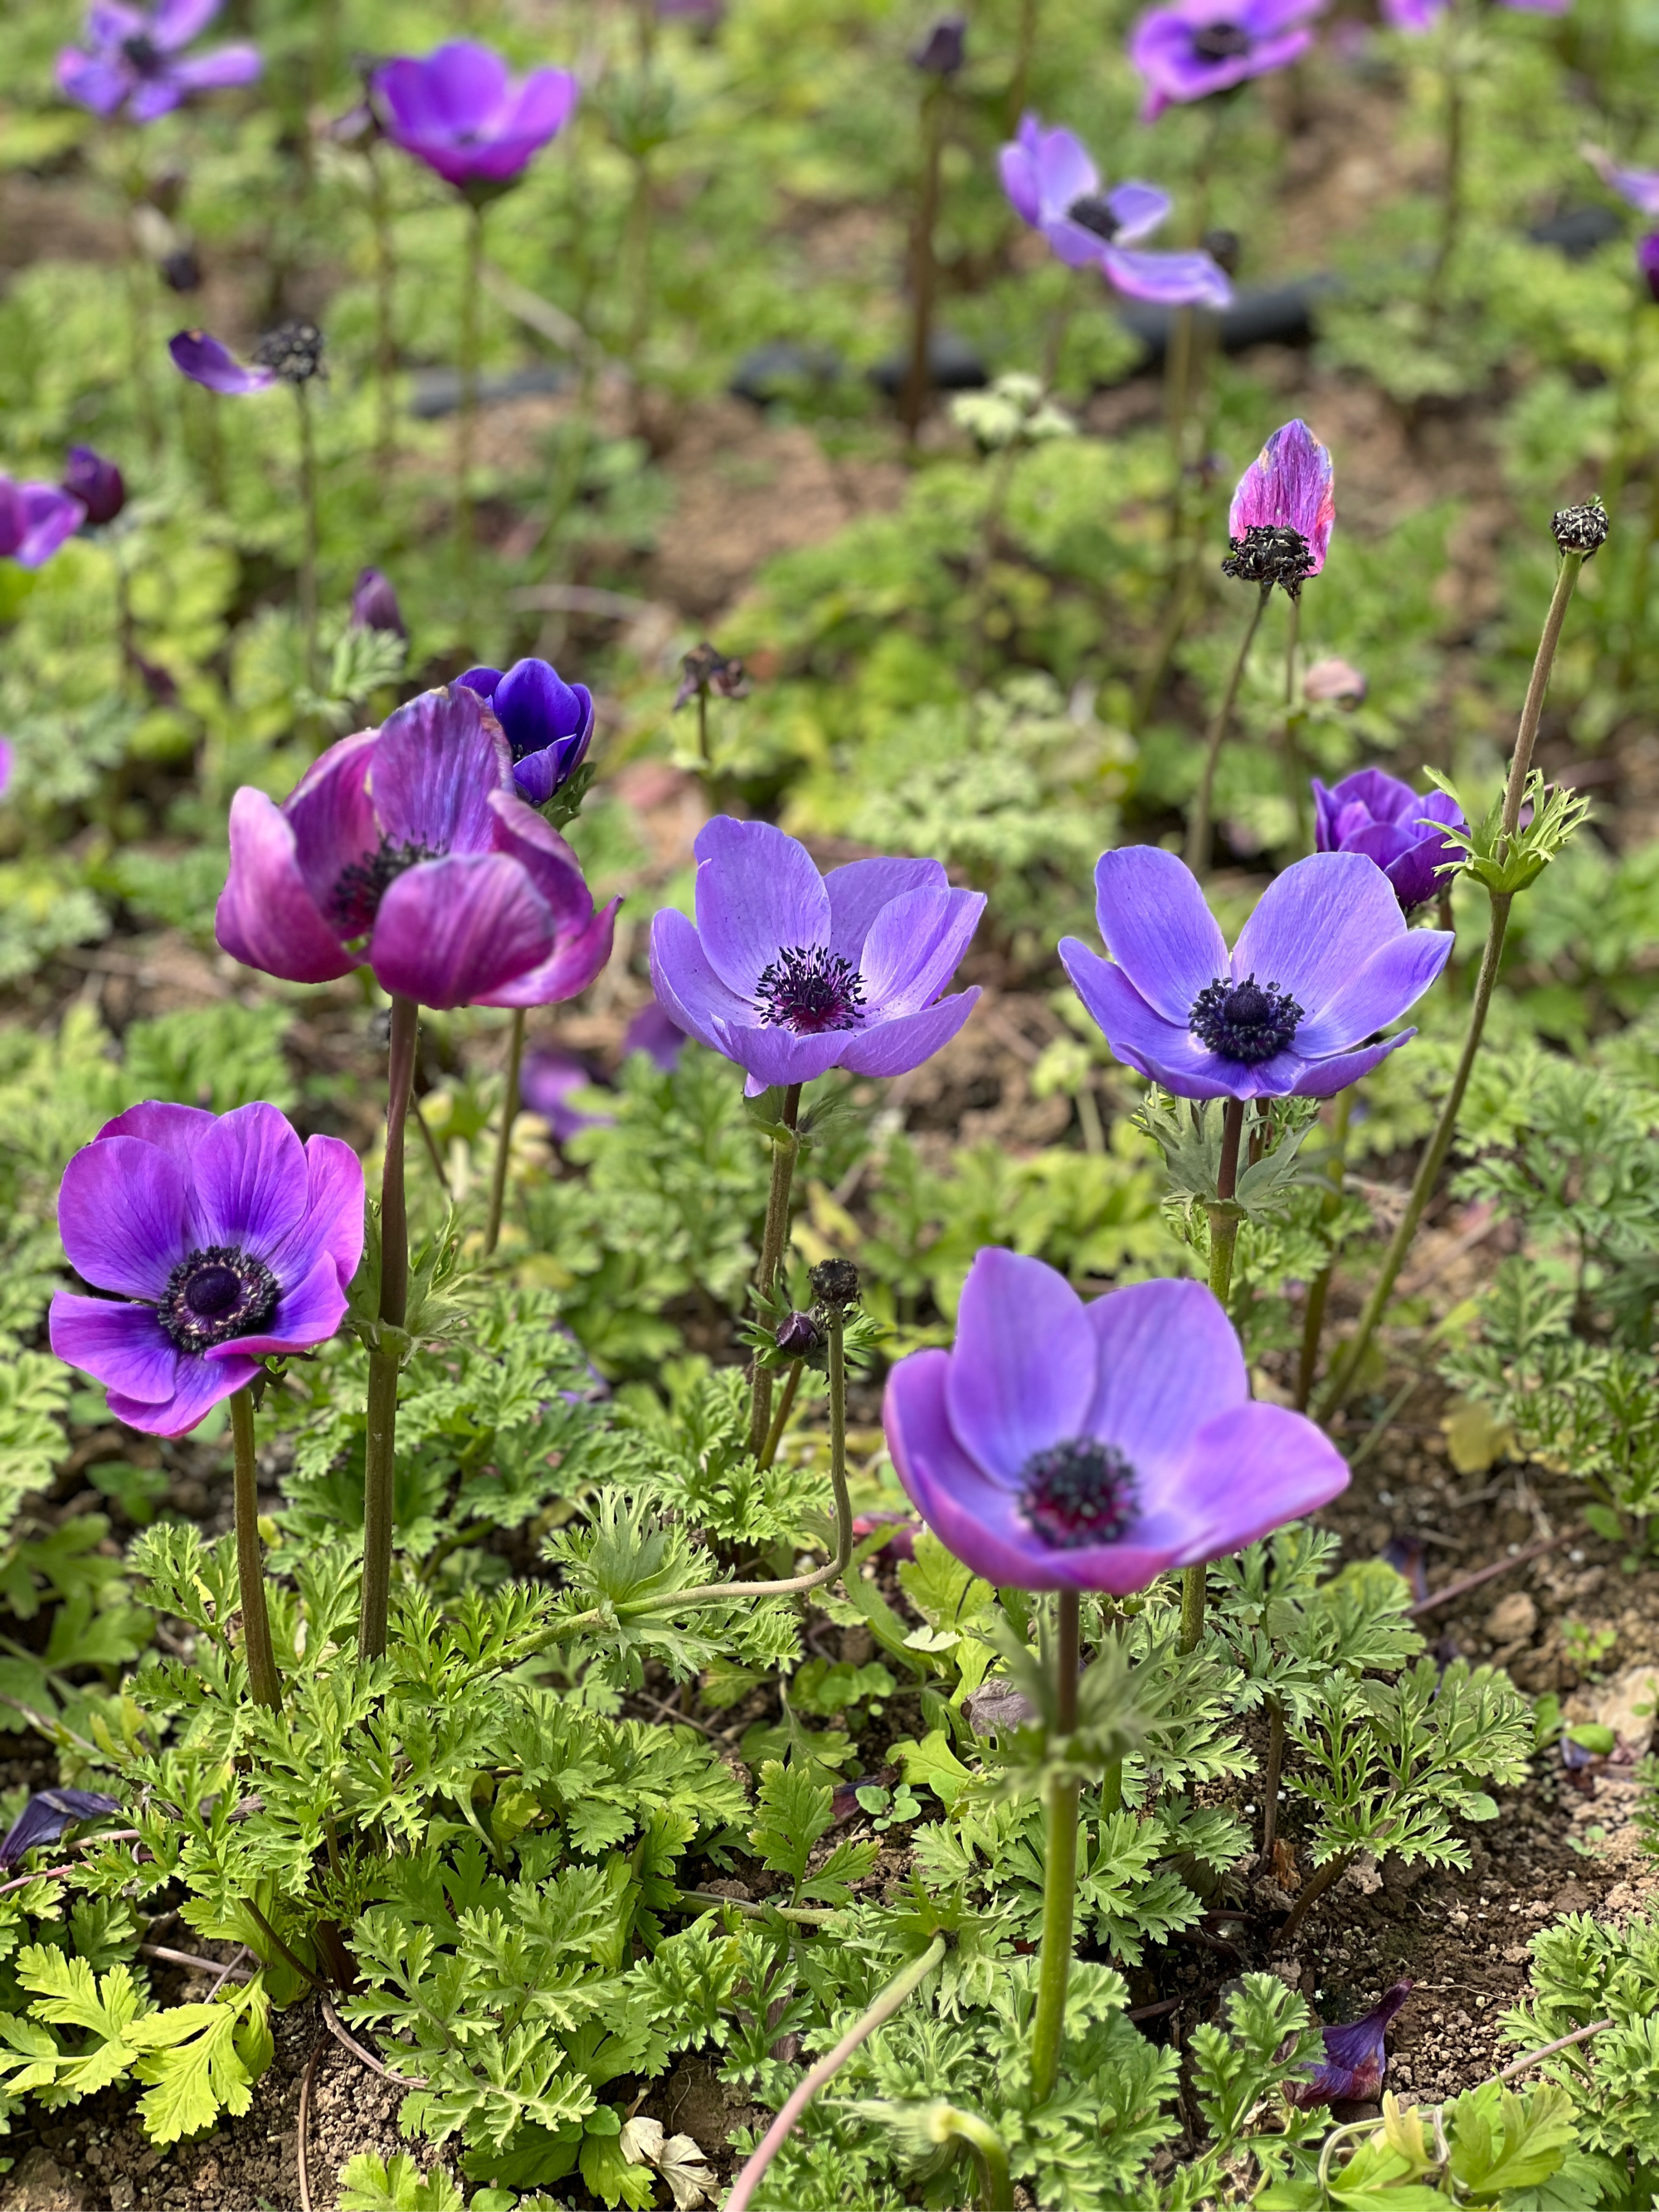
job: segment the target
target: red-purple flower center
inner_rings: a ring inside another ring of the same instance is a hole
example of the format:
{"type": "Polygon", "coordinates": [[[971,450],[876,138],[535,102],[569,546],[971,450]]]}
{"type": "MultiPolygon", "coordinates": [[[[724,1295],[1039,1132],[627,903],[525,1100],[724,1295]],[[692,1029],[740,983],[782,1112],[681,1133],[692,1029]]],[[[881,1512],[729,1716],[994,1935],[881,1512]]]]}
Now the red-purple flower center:
{"type": "Polygon", "coordinates": [[[257,1334],[266,1328],[276,1310],[281,1287],[265,1263],[236,1247],[214,1246],[194,1250],[172,1269],[157,1313],[163,1332],[179,1351],[194,1354],[236,1337],[257,1334]]]}
{"type": "Polygon", "coordinates": [[[1219,978],[1205,988],[1194,1002],[1189,1016],[1189,1027],[1206,1048],[1222,1057],[1251,1066],[1267,1060],[1290,1045],[1305,1011],[1286,993],[1280,992],[1275,984],[1258,985],[1253,973],[1243,983],[1219,978]]]}
{"type": "Polygon", "coordinates": [[[1251,49],[1251,40],[1247,32],[1239,25],[1228,20],[1203,25],[1193,35],[1193,51],[1197,58],[1206,63],[1217,64],[1248,55],[1251,49]]]}
{"type": "Polygon", "coordinates": [[[864,1020],[862,979],[854,963],[822,946],[783,948],[760,976],[754,993],[764,1025],[786,1027],[798,1035],[814,1035],[854,1027],[864,1020]]]}
{"type": "Polygon", "coordinates": [[[1115,236],[1121,225],[1106,197],[1098,193],[1080,196],[1067,207],[1066,215],[1070,221],[1109,241],[1115,236]]]}
{"type": "Polygon", "coordinates": [[[1033,1455],[1022,1468],[1020,1501],[1022,1514],[1033,1532],[1053,1548],[1066,1550],[1117,1541],[1135,1517],[1134,1470],[1115,1447],[1091,1437],[1061,1441],[1033,1455]]]}
{"type": "Polygon", "coordinates": [[[371,928],[387,890],[398,876],[419,863],[439,857],[435,852],[416,843],[394,845],[384,839],[377,851],[363,860],[349,863],[340,873],[327,900],[329,918],[347,939],[362,935],[371,928]]]}

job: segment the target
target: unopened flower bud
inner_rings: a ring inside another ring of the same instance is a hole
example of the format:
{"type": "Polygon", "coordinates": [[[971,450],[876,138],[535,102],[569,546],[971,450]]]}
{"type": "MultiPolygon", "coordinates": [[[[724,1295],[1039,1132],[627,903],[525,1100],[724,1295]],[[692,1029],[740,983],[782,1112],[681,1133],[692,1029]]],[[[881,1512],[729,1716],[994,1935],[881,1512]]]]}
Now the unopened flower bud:
{"type": "Polygon", "coordinates": [[[1553,518],[1552,531],[1559,548],[1565,554],[1576,554],[1586,558],[1592,557],[1607,540],[1609,526],[1607,515],[1599,498],[1588,503],[1558,510],[1553,518]]]}
{"type": "Polygon", "coordinates": [[[163,281],[176,295],[187,295],[199,289],[202,283],[202,272],[199,261],[193,250],[186,246],[170,252],[157,264],[163,281]]]}
{"type": "Polygon", "coordinates": [[[682,659],[682,680],[672,705],[677,712],[701,690],[727,699],[745,697],[750,688],[745,666],[740,659],[724,656],[712,643],[705,639],[686,653],[682,659]]]}
{"type": "Polygon", "coordinates": [[[394,588],[386,576],[380,569],[369,566],[361,569],[351,597],[350,627],[392,633],[406,640],[408,635],[394,588]]]}
{"type": "Polygon", "coordinates": [[[1368,690],[1366,677],[1345,660],[1335,657],[1327,657],[1313,662],[1305,672],[1303,686],[1304,698],[1312,702],[1335,702],[1349,704],[1363,701],[1368,690]]]}
{"type": "Polygon", "coordinates": [[[954,14],[942,16],[932,27],[921,46],[912,51],[909,58],[918,70],[942,79],[951,77],[959,72],[964,64],[966,24],[964,17],[954,14]]]}
{"type": "Polygon", "coordinates": [[[324,338],[317,324],[304,319],[290,319],[263,335],[252,356],[258,365],[272,370],[280,380],[296,385],[305,383],[321,373],[324,338]]]}
{"type": "Polygon", "coordinates": [[[830,1258],[816,1266],[811,1270],[810,1280],[816,1297],[827,1308],[841,1310],[857,1302],[860,1292],[858,1269],[852,1261],[840,1258],[830,1258]]]}
{"type": "Polygon", "coordinates": [[[69,448],[62,488],[85,506],[87,523],[97,527],[111,522],[119,514],[125,502],[125,483],[118,466],[88,447],[77,445],[69,448]]]}
{"type": "Polygon", "coordinates": [[[776,1329],[775,1341],[779,1351],[793,1357],[805,1357],[817,1348],[822,1338],[810,1313],[793,1310],[776,1329]]]}

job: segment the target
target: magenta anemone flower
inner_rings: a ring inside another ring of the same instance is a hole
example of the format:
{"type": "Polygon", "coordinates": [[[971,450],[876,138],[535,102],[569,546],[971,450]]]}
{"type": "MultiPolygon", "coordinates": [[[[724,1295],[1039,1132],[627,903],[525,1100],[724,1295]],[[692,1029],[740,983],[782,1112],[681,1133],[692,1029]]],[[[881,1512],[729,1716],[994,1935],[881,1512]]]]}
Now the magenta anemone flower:
{"type": "Polygon", "coordinates": [[[125,507],[126,493],[120,467],[85,445],[75,445],[68,450],[62,489],[83,505],[86,524],[99,528],[115,520],[125,507]]]}
{"type": "Polygon", "coordinates": [[[520,1100],[523,1106],[545,1121],[556,1139],[562,1143],[588,1127],[614,1126],[615,1115],[585,1110],[570,1103],[577,1094],[593,1092],[599,1081],[585,1060],[574,1053],[555,1048],[530,1053],[526,1057],[520,1076],[520,1100]]]}
{"type": "Polygon", "coordinates": [[[979,1251],[963,1289],[953,1349],[921,1351],[900,1360],[888,1380],[884,1413],[886,1436],[902,1486],[929,1527],[963,1564],[994,1583],[1032,1590],[1093,1590],[1123,1595],[1145,1589],[1160,1572],[1231,1553],[1333,1499],[1348,1483],[1346,1462],[1311,1420],[1277,1406],[1253,1403],[1240,1343],[1217,1297],[1196,1281],[1158,1280],[1131,1285],[1085,1304],[1062,1275],[1040,1261],[997,1248],[979,1251]]]}
{"type": "Polygon", "coordinates": [[[1231,304],[1232,290],[1225,273],[1207,252],[1142,252],[1127,250],[1165,221],[1172,206],[1168,196],[1152,185],[1132,179],[1103,193],[1099,172],[1078,137],[1063,128],[1045,129],[1034,113],[1023,117],[1016,140],[1003,146],[999,161],[1005,192],[1020,219],[1041,232],[1057,257],[1070,267],[1097,266],[1120,293],[1141,300],[1223,309],[1231,304]]]}
{"type": "Polygon", "coordinates": [[[256,46],[244,43],[223,46],[189,58],[182,52],[217,16],[223,0],[164,0],[149,11],[110,0],[94,0],[86,18],[89,52],[67,47],[58,55],[56,72],[58,87],[69,99],[106,118],[125,109],[128,119],[143,125],[169,113],[193,93],[241,86],[258,80],[263,65],[256,46]]]}
{"type": "Polygon", "coordinates": [[[1413,1029],[1378,1042],[1366,1042],[1407,1011],[1440,974],[1453,946],[1452,933],[1407,929],[1393,888],[1376,863],[1356,853],[1317,853],[1293,864],[1268,886],[1230,955],[1195,878],[1176,855],[1154,847],[1132,847],[1104,854],[1096,867],[1098,927],[1112,957],[1105,961],[1073,937],[1062,940],[1059,952],[1074,988],[1118,1059],[1177,1096],[1196,1097],[1330,1097],[1364,1074],[1416,1033],[1413,1029]]]}
{"type": "Polygon", "coordinates": [[[1321,2027],[1327,2056],[1307,2079],[1285,2087],[1289,2102],[1304,2110],[1338,2102],[1373,2102],[1378,2098],[1386,2070],[1385,2033],[1414,1988],[1412,1980],[1403,1979],[1388,1989],[1374,2008],[1354,2023],[1321,2027]]]}
{"type": "Polygon", "coordinates": [[[1298,417],[1276,429],[1238,482],[1229,514],[1230,553],[1223,571],[1267,587],[1277,582],[1291,597],[1298,597],[1303,582],[1321,572],[1327,558],[1335,514],[1332,455],[1298,417]]]}
{"type": "Polygon", "coordinates": [[[1659,216],[1659,171],[1627,167],[1616,163],[1604,149],[1587,143],[1579,150],[1606,185],[1620,196],[1639,214],[1650,218],[1659,216]]]}
{"type": "Polygon", "coordinates": [[[0,473],[0,557],[11,559],[27,570],[43,566],[81,526],[87,516],[82,501],[53,485],[37,481],[18,482],[0,473]]]}
{"type": "Polygon", "coordinates": [[[407,640],[408,633],[401,612],[395,589],[382,570],[367,566],[359,571],[350,602],[349,627],[386,632],[407,640]]]}
{"type": "Polygon", "coordinates": [[[498,723],[475,692],[458,687],[427,692],[398,709],[381,727],[344,738],[324,752],[280,807],[257,788],[238,790],[230,813],[231,867],[215,917],[219,944],[244,963],[291,981],[324,982],[367,963],[385,990],[441,1010],[473,1003],[524,1007],[569,999],[586,988],[610,957],[617,901],[598,913],[574,853],[514,792],[510,755],[498,723]]]}
{"type": "Polygon", "coordinates": [[[338,1329],[364,1241],[363,1175],[356,1155],[340,1139],[318,1135],[303,1143],[276,1107],[254,1103],[219,1116],[197,1108],[153,1101],[130,1108],[70,1160],[59,1193],[58,1221],[64,1252],[82,1279],[112,1297],[56,1294],[50,1312],[50,1339],[56,1355],[106,1385],[111,1413],[133,1428],[172,1437],[192,1429],[215,1404],[252,1380],[264,1357],[309,1351],[338,1329]]]}
{"type": "Polygon", "coordinates": [[[15,765],[15,750],[10,739],[0,736],[0,799],[3,799],[9,787],[15,765]]]}
{"type": "Polygon", "coordinates": [[[1352,852],[1364,854],[1380,866],[1394,889],[1402,911],[1409,913],[1447,885],[1440,870],[1463,856],[1441,825],[1465,828],[1464,816],[1454,798],[1438,790],[1421,798],[1406,783],[1374,767],[1353,773],[1329,789],[1317,778],[1311,783],[1316,804],[1316,844],[1318,852],[1352,852]]]}
{"type": "Polygon", "coordinates": [[[169,342],[168,351],[176,368],[194,382],[224,396],[242,396],[265,390],[276,382],[277,372],[274,367],[260,365],[244,367],[221,341],[202,330],[179,331],[169,342]]]}
{"type": "Polygon", "coordinates": [[[821,874],[804,847],[773,825],[720,817],[707,823],[696,837],[696,925],[674,908],[659,912],[652,923],[651,967],[654,991],[673,1020],[690,1036],[745,1068],[750,1096],[772,1086],[804,1084],[838,1066],[865,1076],[890,1077],[919,1066],[957,1033],[980,994],[978,987],[941,1000],[987,902],[984,895],[950,887],[943,865],[927,859],[865,859],[821,874]]]}
{"type": "Polygon", "coordinates": [[[578,80],[568,71],[545,67],[515,82],[500,56],[478,44],[465,40],[447,43],[423,58],[399,58],[376,70],[371,88],[382,127],[389,139],[464,193],[483,198],[515,183],[535,155],[558,133],[574,109],[579,94],[578,80]]]}
{"type": "Polygon", "coordinates": [[[456,680],[489,702],[507,738],[512,754],[514,776],[520,795],[531,805],[543,805],[568,782],[585,757],[592,735],[595,717],[591,694],[585,685],[566,684],[547,661],[532,658],[518,660],[506,673],[483,665],[471,669],[456,680]]]}
{"type": "Polygon", "coordinates": [[[1148,87],[1140,112],[1142,120],[1153,120],[1170,104],[1194,101],[1289,64],[1304,52],[1313,39],[1307,20],[1321,11],[1326,0],[1175,0],[1175,4],[1152,8],[1139,17],[1129,36],[1128,56],[1148,87]]]}

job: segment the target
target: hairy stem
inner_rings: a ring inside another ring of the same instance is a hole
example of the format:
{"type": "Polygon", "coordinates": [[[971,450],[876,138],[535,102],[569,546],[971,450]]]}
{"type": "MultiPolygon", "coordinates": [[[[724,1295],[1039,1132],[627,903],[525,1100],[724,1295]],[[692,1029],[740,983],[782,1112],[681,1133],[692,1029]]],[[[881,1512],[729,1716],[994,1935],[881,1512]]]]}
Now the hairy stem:
{"type": "Polygon", "coordinates": [[[257,1703],[274,1711],[281,1709],[282,1695],[268,1616],[259,1534],[257,1523],[257,1474],[253,1404],[251,1389],[246,1386],[231,1394],[230,1412],[234,1446],[234,1512],[245,1656],[252,1696],[257,1703]]]}
{"type": "MultiPolygon", "coordinates": [[[[1306,1411],[1317,1368],[1325,1314],[1335,1263],[1334,1251],[1310,1285],[1299,1356],[1295,1402],[1297,1411],[1306,1411]]],[[[1346,1139],[1352,1106],[1354,1086],[1350,1086],[1339,1094],[1332,1130],[1330,1172],[1333,1184],[1322,1203],[1321,1220],[1328,1225],[1340,1208],[1345,1169],[1346,1139]]]]}
{"type": "Polygon", "coordinates": [[[1252,610],[1221,699],[1208,730],[1201,777],[1188,823],[1185,858],[1188,866],[1200,880],[1207,872],[1211,831],[1211,814],[1214,780],[1221,748],[1230,725],[1249,653],[1273,586],[1263,585],[1252,610]]]}
{"type": "Polygon", "coordinates": [[[939,196],[945,93],[941,81],[930,79],[921,101],[921,123],[922,154],[921,184],[911,250],[912,323],[908,369],[901,396],[900,414],[908,443],[915,445],[931,386],[930,343],[937,270],[933,244],[939,196]]]}
{"type": "Polygon", "coordinates": [[[317,462],[309,383],[302,381],[293,385],[298,415],[303,541],[298,582],[300,615],[307,687],[314,693],[319,686],[318,624],[318,596],[320,533],[317,462]]]}
{"type": "MultiPolygon", "coordinates": [[[[365,1529],[359,1652],[365,1660],[384,1656],[386,1643],[393,1528],[396,1418],[401,1359],[395,1347],[377,1349],[370,1353],[365,1456],[365,1529]]],[[[407,1316],[409,1253],[404,1180],[404,1130],[414,1074],[418,1012],[415,1001],[394,995],[391,1009],[386,1133],[380,1212],[381,1266],[380,1320],[389,1328],[401,1332],[407,1316]]]]}
{"type": "MultiPolygon", "coordinates": [[[[1033,2104],[1040,2106],[1053,2094],[1058,2079],[1063,2040],[1065,2002],[1073,1951],[1076,1875],[1079,1782],[1057,1776],[1049,1779],[1047,1796],[1043,1905],[1037,1998],[1033,2023],[1031,2062],[1033,2104]]],[[[1060,1591],[1056,1599],[1056,1735],[1070,1737],[1077,1728],[1079,1665],[1080,1652],[1079,1598],[1076,1591],[1060,1591]]]]}
{"type": "Polygon", "coordinates": [[[526,1010],[520,1008],[513,1010],[505,1073],[501,1123],[492,1172],[483,1249],[485,1258],[493,1255],[498,1245],[510,1158],[512,1135],[518,1115],[520,1086],[526,1024],[526,1010]]]}
{"type": "MultiPolygon", "coordinates": [[[[788,1234],[790,1189],[800,1145],[796,1132],[802,1085],[796,1084],[786,1088],[781,1115],[782,1133],[774,1137],[771,1178],[757,1281],[759,1304],[763,1314],[773,1296],[788,1234]]],[[[758,1458],[764,1448],[771,1422],[772,1372],[757,1364],[753,1376],[749,1440],[750,1451],[758,1458]]]]}
{"type": "MultiPolygon", "coordinates": [[[[1231,1206],[1235,1199],[1244,1119],[1244,1102],[1230,1097],[1224,1104],[1220,1158],[1218,1163],[1216,1200],[1210,1208],[1210,1243],[1209,1287],[1224,1310],[1230,1293],[1238,1223],[1231,1206]]],[[[1184,1655],[1196,1649],[1202,1633],[1206,1595],[1207,1567],[1202,1562],[1183,1568],[1179,1649],[1184,1655]]]]}

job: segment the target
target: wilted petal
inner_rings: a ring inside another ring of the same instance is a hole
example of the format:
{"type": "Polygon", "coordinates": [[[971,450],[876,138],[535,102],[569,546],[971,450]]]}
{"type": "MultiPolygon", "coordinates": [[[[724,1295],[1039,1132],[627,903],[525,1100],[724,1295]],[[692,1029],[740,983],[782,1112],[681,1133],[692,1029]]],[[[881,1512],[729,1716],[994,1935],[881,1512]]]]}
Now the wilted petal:
{"type": "Polygon", "coordinates": [[[1327,2060],[1304,2082],[1285,2085],[1289,2102],[1306,2111],[1332,2102],[1374,2102],[1379,2095],[1386,2069],[1385,2033],[1414,1987],[1408,1978],[1393,1984],[1370,2013],[1353,2023],[1322,2027],[1327,2060]]]}
{"type": "Polygon", "coordinates": [[[276,371],[264,367],[243,367],[218,339],[202,330],[180,331],[170,340],[168,349],[175,366],[191,380],[221,394],[240,396],[266,389],[276,381],[276,371]]]}
{"type": "Polygon", "coordinates": [[[1334,470],[1330,454],[1298,417],[1276,429],[1238,483],[1230,508],[1229,538],[1242,540],[1249,528],[1264,526],[1294,530],[1306,541],[1313,561],[1309,574],[1318,574],[1324,565],[1334,520],[1334,470]]]}

